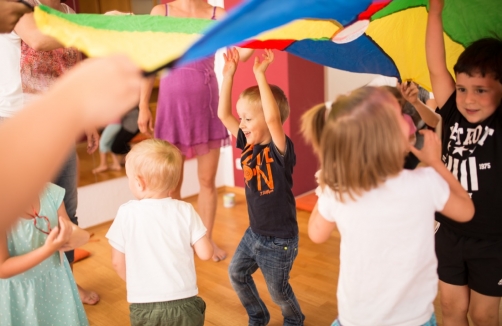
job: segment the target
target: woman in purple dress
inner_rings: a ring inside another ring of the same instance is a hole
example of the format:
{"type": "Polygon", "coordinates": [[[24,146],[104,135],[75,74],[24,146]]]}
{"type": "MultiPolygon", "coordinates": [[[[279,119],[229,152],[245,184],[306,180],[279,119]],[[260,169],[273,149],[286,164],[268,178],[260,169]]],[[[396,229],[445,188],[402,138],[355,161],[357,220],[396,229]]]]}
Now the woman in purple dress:
{"type": "MultiPolygon", "coordinates": [[[[212,238],[212,234],[217,204],[217,193],[215,181],[221,147],[230,144],[230,138],[228,132],[217,116],[219,93],[217,81],[214,69],[214,55],[197,62],[172,70],[167,77],[161,79],[157,107],[154,137],[171,142],[181,150],[184,159],[197,158],[200,189],[198,200],[198,210],[214,248],[213,261],[219,261],[226,258],[226,253],[215,244],[212,238]]],[[[223,8],[211,6],[205,0],[178,0],[155,6],[150,14],[174,17],[217,19],[226,14],[223,8]]],[[[150,79],[143,85],[140,99],[138,125],[141,132],[151,134],[153,124],[152,117],[149,107],[149,101],[154,80],[150,79]]],[[[248,49],[240,49],[242,61],[248,60],[253,51],[248,49]]],[[[183,174],[178,185],[171,196],[179,200],[183,174]]]]}

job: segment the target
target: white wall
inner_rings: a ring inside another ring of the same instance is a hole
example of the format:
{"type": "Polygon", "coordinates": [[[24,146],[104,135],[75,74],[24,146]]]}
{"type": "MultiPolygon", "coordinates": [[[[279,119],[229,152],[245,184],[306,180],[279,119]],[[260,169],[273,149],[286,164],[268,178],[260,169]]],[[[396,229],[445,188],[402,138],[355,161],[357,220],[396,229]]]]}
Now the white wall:
{"type": "MultiPolygon", "coordinates": [[[[94,226],[112,220],[115,216],[120,205],[134,198],[129,189],[127,177],[119,178],[93,184],[78,188],[78,204],[77,215],[79,218],[79,225],[83,228],[94,226]]],[[[230,146],[221,149],[220,159],[216,179],[216,186],[234,186],[234,178],[232,164],[232,150],[230,146]]],[[[184,180],[181,192],[181,197],[186,197],[194,195],[198,193],[200,188],[197,177],[197,159],[186,160],[184,167],[184,180]]]]}
{"type": "Polygon", "coordinates": [[[356,88],[363,86],[367,84],[374,79],[380,75],[369,74],[353,73],[336,69],[325,67],[325,100],[330,101],[334,100],[338,95],[346,93],[356,88]]]}

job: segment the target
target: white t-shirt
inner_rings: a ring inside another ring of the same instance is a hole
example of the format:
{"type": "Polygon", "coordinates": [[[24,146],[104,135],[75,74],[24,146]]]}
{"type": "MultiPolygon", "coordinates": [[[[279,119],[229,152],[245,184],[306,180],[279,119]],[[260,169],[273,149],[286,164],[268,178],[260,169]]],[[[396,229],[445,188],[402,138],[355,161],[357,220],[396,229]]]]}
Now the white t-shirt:
{"type": "Polygon", "coordinates": [[[21,39],[16,33],[12,32],[8,34],[0,34],[0,117],[10,117],[24,107],[24,99],[20,71],[21,49],[21,39]]]}
{"type": "Polygon", "coordinates": [[[198,215],[191,204],[169,198],[155,199],[132,200],[120,206],[116,218],[106,235],[112,247],[121,252],[125,253],[126,263],[126,275],[127,299],[129,303],[143,303],[171,301],[191,297],[197,295],[198,291],[196,280],[193,245],[206,234],[206,229],[198,215]]]}
{"type": "Polygon", "coordinates": [[[434,245],[434,213],[443,209],[449,197],[449,185],[433,168],[419,168],[415,170],[404,170],[397,176],[389,179],[382,185],[365,193],[352,202],[348,196],[344,196],[345,203],[339,202],[329,187],[319,192],[318,211],[328,221],[335,222],[341,235],[340,256],[340,272],[337,292],[339,319],[343,326],[372,326],[376,325],[409,326],[421,325],[429,320],[434,310],[433,303],[437,293],[438,279],[436,268],[437,262],[434,245]]]}

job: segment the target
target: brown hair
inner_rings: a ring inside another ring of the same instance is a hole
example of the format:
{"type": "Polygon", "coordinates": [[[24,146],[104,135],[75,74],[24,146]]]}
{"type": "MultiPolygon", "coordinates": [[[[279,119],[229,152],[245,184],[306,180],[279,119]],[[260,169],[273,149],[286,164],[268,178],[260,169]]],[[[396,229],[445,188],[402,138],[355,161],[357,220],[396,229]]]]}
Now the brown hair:
{"type": "MultiPolygon", "coordinates": [[[[281,118],[281,123],[284,123],[289,116],[290,112],[290,108],[285,94],[281,88],[275,85],[269,84],[270,87],[279,109],[281,118]]],[[[246,89],[240,94],[240,98],[246,98],[250,103],[257,104],[261,106],[261,98],[258,86],[253,86],[246,89]]]]}
{"type": "Polygon", "coordinates": [[[403,108],[407,101],[403,96],[401,92],[397,87],[386,85],[380,87],[388,91],[397,99],[399,104],[400,104],[401,108],[403,108]]]}
{"type": "MultiPolygon", "coordinates": [[[[354,91],[349,95],[340,96],[333,105],[321,134],[319,148],[319,154],[321,163],[320,186],[326,185],[333,189],[338,199],[344,202],[344,195],[348,194],[352,200],[358,195],[377,187],[389,177],[397,174],[403,169],[406,146],[406,142],[397,140],[403,138],[396,116],[391,110],[396,110],[396,99],[388,92],[383,89],[372,87],[363,87],[354,91]]],[[[313,128],[311,140],[318,131],[313,128]]]]}
{"type": "Polygon", "coordinates": [[[165,141],[157,139],[147,139],[132,147],[131,151],[127,154],[126,161],[126,167],[133,168],[132,172],[137,176],[143,178],[149,190],[162,192],[171,190],[175,188],[179,182],[183,160],[181,153],[177,147],[165,141]]]}

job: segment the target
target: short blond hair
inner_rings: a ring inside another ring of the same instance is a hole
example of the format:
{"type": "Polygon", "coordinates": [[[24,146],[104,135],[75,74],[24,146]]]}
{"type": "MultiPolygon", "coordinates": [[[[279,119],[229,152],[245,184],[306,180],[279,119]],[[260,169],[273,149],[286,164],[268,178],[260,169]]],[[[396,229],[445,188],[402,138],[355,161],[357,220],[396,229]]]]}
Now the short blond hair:
{"type": "Polygon", "coordinates": [[[386,90],[373,87],[363,87],[354,91],[349,95],[339,97],[332,107],[321,135],[320,148],[321,173],[320,178],[321,185],[326,185],[334,190],[339,200],[343,201],[345,193],[352,199],[366,191],[376,188],[389,177],[396,175],[403,169],[406,145],[396,114],[391,110],[396,110],[397,100],[386,90]]]}
{"type": "Polygon", "coordinates": [[[132,168],[133,174],[143,179],[149,190],[161,192],[173,190],[177,185],[179,181],[182,168],[182,155],[178,148],[166,141],[158,139],[147,139],[133,146],[131,150],[126,157],[126,168],[132,168]]]}
{"type": "MultiPolygon", "coordinates": [[[[279,87],[275,85],[269,84],[270,88],[278,106],[280,113],[281,119],[281,123],[284,123],[289,116],[290,112],[290,107],[286,96],[283,90],[279,87]]],[[[260,92],[258,86],[253,86],[246,89],[240,94],[240,98],[245,99],[250,103],[260,105],[258,106],[262,107],[260,92]]]]}

